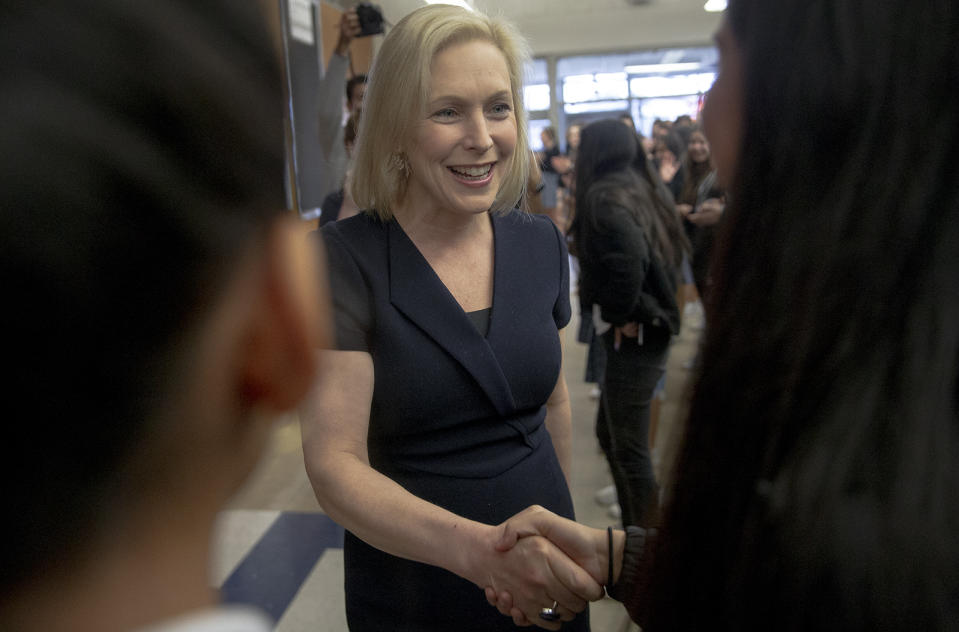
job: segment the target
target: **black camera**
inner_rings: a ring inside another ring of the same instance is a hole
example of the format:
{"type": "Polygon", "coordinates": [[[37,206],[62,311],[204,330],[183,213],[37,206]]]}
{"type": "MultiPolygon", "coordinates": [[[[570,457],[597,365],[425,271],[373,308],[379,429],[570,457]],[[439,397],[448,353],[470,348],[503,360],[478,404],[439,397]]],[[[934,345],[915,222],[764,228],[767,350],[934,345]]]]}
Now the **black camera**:
{"type": "Polygon", "coordinates": [[[382,12],[379,6],[366,2],[360,2],[355,8],[361,29],[358,37],[363,37],[384,33],[384,20],[382,12]]]}

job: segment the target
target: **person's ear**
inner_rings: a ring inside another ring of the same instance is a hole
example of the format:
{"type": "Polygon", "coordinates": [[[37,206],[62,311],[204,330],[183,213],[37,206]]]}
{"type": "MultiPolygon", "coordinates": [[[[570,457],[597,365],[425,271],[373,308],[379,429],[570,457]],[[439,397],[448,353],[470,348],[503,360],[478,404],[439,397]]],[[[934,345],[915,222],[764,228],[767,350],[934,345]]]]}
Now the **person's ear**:
{"type": "Polygon", "coordinates": [[[319,239],[308,235],[309,225],[294,218],[284,218],[273,227],[266,244],[263,259],[263,270],[257,291],[259,304],[253,315],[243,367],[242,388],[246,399],[253,406],[279,412],[293,409],[309,390],[317,371],[316,349],[329,345],[331,327],[327,283],[319,239]]]}

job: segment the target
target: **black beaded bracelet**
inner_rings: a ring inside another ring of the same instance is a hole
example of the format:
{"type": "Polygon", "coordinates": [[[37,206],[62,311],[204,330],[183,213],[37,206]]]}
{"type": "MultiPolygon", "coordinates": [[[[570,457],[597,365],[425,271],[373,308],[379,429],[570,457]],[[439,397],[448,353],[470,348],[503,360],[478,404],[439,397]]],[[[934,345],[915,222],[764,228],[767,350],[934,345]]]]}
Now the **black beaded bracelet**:
{"type": "Polygon", "coordinates": [[[613,582],[613,530],[612,526],[608,526],[607,529],[608,553],[608,574],[606,588],[608,589],[612,588],[613,582]]]}

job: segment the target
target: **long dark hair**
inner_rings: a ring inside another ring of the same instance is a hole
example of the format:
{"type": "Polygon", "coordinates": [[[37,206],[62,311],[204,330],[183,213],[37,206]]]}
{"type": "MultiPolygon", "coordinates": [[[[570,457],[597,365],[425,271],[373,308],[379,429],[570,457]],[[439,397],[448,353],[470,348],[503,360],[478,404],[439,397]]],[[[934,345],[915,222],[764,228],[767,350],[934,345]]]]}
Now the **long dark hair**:
{"type": "Polygon", "coordinates": [[[663,263],[678,266],[688,245],[670,194],[648,162],[637,135],[617,119],[604,119],[583,127],[575,168],[576,214],[569,230],[575,243],[579,243],[593,218],[598,199],[610,200],[632,211],[647,237],[654,255],[663,263]]]}
{"type": "Polygon", "coordinates": [[[907,1],[731,0],[727,17],[743,57],[744,107],[738,166],[711,268],[714,284],[699,378],[695,388],[655,580],[650,629],[889,630],[947,630],[959,621],[959,292],[959,164],[954,155],[959,143],[959,55],[959,4],[939,1],[918,7],[907,1]]]}
{"type": "MultiPolygon", "coordinates": [[[[682,162],[681,167],[683,185],[676,203],[685,203],[695,205],[699,189],[705,179],[714,169],[711,153],[707,160],[700,162],[694,162],[689,154],[688,147],[692,134],[697,133],[705,137],[703,130],[698,125],[687,128],[686,140],[682,145],[682,162]]],[[[671,136],[677,132],[671,132],[671,136]]]]}
{"type": "Polygon", "coordinates": [[[274,48],[256,4],[227,1],[131,3],[121,0],[4,2],[0,15],[0,147],[0,281],[7,307],[0,316],[9,371],[5,380],[5,455],[0,461],[0,483],[7,512],[0,533],[0,596],[26,580],[68,567],[98,529],[113,525],[114,509],[158,473],[133,456],[153,434],[153,424],[191,361],[195,335],[244,256],[263,241],[285,206],[281,79],[274,48]]]}

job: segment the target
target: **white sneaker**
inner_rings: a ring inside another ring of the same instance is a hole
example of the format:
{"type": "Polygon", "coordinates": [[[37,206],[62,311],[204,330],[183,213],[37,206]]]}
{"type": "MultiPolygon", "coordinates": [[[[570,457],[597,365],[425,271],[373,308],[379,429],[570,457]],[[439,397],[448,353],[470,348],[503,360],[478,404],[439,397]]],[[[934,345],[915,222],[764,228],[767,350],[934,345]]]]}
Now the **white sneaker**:
{"type": "Polygon", "coordinates": [[[705,327],[705,314],[703,305],[700,301],[692,302],[686,304],[683,310],[683,319],[689,327],[695,331],[702,331],[705,327]]]}
{"type": "Polygon", "coordinates": [[[697,300],[698,301],[687,302],[683,308],[683,316],[687,318],[694,318],[698,316],[702,316],[704,311],[701,301],[697,300]]]}
{"type": "Polygon", "coordinates": [[[614,503],[608,507],[607,513],[609,517],[617,520],[621,519],[622,514],[620,505],[618,503],[614,503]]]}
{"type": "Polygon", "coordinates": [[[617,501],[616,489],[614,485],[609,485],[598,490],[594,495],[595,501],[600,505],[607,506],[615,504],[617,501]]]}

